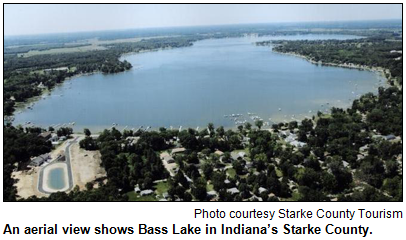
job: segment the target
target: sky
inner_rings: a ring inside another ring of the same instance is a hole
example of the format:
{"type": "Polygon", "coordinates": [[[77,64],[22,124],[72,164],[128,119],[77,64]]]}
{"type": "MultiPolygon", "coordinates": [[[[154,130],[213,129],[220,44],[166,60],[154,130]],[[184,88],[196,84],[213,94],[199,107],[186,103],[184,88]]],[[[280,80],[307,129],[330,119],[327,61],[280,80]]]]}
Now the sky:
{"type": "Polygon", "coordinates": [[[279,4],[261,5],[257,4],[247,5],[234,4],[230,5],[203,5],[187,4],[153,5],[143,4],[127,5],[119,4],[115,5],[99,4],[95,5],[85,4],[4,4],[4,35],[24,35],[48,33],[54,33],[107,30],[161,27],[184,26],[215,25],[249,23],[307,22],[328,21],[374,20],[389,19],[402,19],[402,4],[339,4],[335,5],[331,4],[279,4]]]}

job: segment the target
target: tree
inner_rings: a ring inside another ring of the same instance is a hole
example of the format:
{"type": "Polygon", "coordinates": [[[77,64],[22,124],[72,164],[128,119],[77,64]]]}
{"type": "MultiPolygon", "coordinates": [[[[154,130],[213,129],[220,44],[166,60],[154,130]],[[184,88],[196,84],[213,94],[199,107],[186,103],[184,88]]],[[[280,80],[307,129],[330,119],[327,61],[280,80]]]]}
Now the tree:
{"type": "Polygon", "coordinates": [[[303,201],[310,202],[308,201],[314,202],[327,201],[328,199],[325,194],[321,191],[312,189],[306,186],[300,186],[299,188],[300,198],[299,196],[299,201],[303,201]]]}
{"type": "Polygon", "coordinates": [[[80,149],[81,148],[82,148],[86,150],[97,150],[98,148],[97,142],[91,137],[87,136],[84,139],[79,142],[80,149]]]}
{"type": "Polygon", "coordinates": [[[237,127],[240,133],[243,133],[243,127],[244,126],[240,125],[237,127]]]}
{"type": "Polygon", "coordinates": [[[218,192],[226,187],[224,182],[226,179],[226,174],[223,172],[213,172],[211,177],[211,181],[213,185],[214,190],[216,190],[218,192]]]}
{"type": "Polygon", "coordinates": [[[247,122],[244,124],[245,129],[248,131],[252,130],[251,129],[251,125],[252,127],[251,123],[247,122]]]}
{"type": "Polygon", "coordinates": [[[212,163],[208,162],[206,162],[202,165],[202,169],[204,176],[207,178],[205,179],[210,179],[213,172],[214,167],[212,163]]]}
{"type": "Polygon", "coordinates": [[[217,133],[220,137],[223,137],[225,133],[224,127],[222,126],[221,126],[216,129],[217,133]]]}
{"type": "Polygon", "coordinates": [[[263,125],[263,121],[259,120],[258,119],[255,123],[255,125],[259,128],[257,129],[261,129],[261,128],[263,125]]]}
{"type": "Polygon", "coordinates": [[[85,128],[84,131],[85,136],[90,136],[91,134],[90,130],[87,128],[85,128]]]}
{"type": "Polygon", "coordinates": [[[209,133],[211,137],[214,133],[214,124],[213,123],[209,123],[207,128],[209,132],[209,133]]]}
{"type": "Polygon", "coordinates": [[[59,128],[57,131],[57,134],[60,138],[60,136],[64,136],[68,137],[73,133],[73,129],[68,127],[61,127],[63,128],[59,128]]]}
{"type": "Polygon", "coordinates": [[[194,187],[193,185],[192,192],[191,190],[193,196],[200,201],[202,201],[206,200],[207,194],[207,183],[206,179],[202,178],[198,178],[194,183],[194,187]]]}

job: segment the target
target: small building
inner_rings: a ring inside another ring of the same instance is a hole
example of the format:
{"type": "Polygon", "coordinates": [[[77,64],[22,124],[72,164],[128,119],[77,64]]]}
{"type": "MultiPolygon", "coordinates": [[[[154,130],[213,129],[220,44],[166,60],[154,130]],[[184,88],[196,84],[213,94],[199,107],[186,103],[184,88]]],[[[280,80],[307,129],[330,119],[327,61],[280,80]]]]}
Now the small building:
{"type": "Polygon", "coordinates": [[[246,137],[244,136],[241,142],[242,144],[246,146],[247,145],[249,145],[250,138],[248,137],[246,137]]]}
{"type": "Polygon", "coordinates": [[[213,153],[219,156],[222,156],[224,153],[222,151],[218,150],[217,150],[213,153]]]}
{"type": "Polygon", "coordinates": [[[140,137],[134,137],[130,136],[126,138],[126,140],[129,144],[131,146],[135,145],[138,141],[139,141],[140,137]]]}
{"type": "Polygon", "coordinates": [[[175,161],[173,157],[168,155],[167,155],[163,157],[163,160],[168,164],[175,163],[175,161]]]}
{"type": "Polygon", "coordinates": [[[50,139],[48,139],[52,142],[60,140],[59,139],[57,134],[53,133],[52,132],[50,139]]]}
{"type": "Polygon", "coordinates": [[[49,131],[41,133],[37,136],[42,137],[48,140],[49,139],[50,139],[52,135],[53,134],[49,131]]]}
{"type": "Polygon", "coordinates": [[[227,192],[233,194],[238,194],[240,191],[235,187],[233,188],[227,189],[227,192]]]}
{"type": "Polygon", "coordinates": [[[389,141],[390,140],[394,140],[396,138],[393,134],[389,134],[391,135],[384,136],[384,139],[389,141]]]}
{"type": "Polygon", "coordinates": [[[214,190],[210,191],[207,192],[207,197],[208,199],[212,199],[216,197],[217,197],[217,192],[214,190]]]}
{"type": "Polygon", "coordinates": [[[234,160],[244,160],[245,155],[246,156],[245,152],[241,152],[235,153],[237,152],[232,152],[231,154],[231,158],[234,160]]]}
{"type": "Polygon", "coordinates": [[[154,193],[154,191],[150,189],[148,189],[140,191],[140,196],[146,196],[150,195],[154,193]]]}
{"type": "Polygon", "coordinates": [[[368,151],[369,147],[368,145],[365,145],[361,147],[360,146],[359,151],[360,153],[364,153],[368,151]]]}
{"type": "Polygon", "coordinates": [[[258,190],[261,195],[263,192],[267,192],[268,190],[266,188],[260,187],[259,186],[258,190]]]}
{"type": "Polygon", "coordinates": [[[295,140],[295,141],[290,142],[291,145],[297,148],[300,148],[306,146],[306,143],[295,140]]]}
{"type": "Polygon", "coordinates": [[[290,143],[296,141],[298,137],[297,136],[296,134],[291,134],[285,138],[285,141],[290,143]]]}
{"type": "Polygon", "coordinates": [[[193,183],[193,180],[186,175],[184,175],[186,179],[189,183],[193,183]]]}
{"type": "Polygon", "coordinates": [[[41,165],[48,160],[52,158],[50,156],[47,152],[46,154],[43,154],[33,159],[30,164],[31,166],[35,166],[36,167],[41,165]]]}
{"type": "Polygon", "coordinates": [[[45,89],[46,87],[41,81],[40,84],[39,83],[37,87],[41,89],[45,89]]]}
{"type": "Polygon", "coordinates": [[[178,154],[183,153],[187,150],[184,148],[175,148],[171,151],[171,155],[175,155],[178,154]]]}

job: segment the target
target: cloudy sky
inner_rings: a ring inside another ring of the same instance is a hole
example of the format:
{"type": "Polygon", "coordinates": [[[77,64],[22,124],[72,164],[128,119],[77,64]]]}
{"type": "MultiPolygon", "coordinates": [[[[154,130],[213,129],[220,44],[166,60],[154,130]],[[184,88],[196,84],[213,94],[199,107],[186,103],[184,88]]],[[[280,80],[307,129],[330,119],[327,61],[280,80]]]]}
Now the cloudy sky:
{"type": "Polygon", "coordinates": [[[307,4],[301,5],[209,5],[109,5],[102,4],[98,5],[74,5],[52,4],[39,4],[35,5],[27,4],[4,4],[4,27],[5,35],[14,35],[69,32],[104,30],[161,27],[207,25],[250,23],[304,22],[319,21],[377,20],[384,19],[402,19],[402,6],[398,4],[378,5],[370,4],[352,5],[348,4],[338,5],[307,4]]]}

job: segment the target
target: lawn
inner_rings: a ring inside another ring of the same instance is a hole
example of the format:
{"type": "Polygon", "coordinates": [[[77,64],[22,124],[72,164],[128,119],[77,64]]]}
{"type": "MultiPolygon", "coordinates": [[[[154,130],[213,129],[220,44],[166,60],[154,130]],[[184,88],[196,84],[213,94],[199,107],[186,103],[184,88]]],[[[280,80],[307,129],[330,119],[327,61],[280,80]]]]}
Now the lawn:
{"type": "Polygon", "coordinates": [[[283,177],[283,173],[282,172],[279,168],[275,168],[276,174],[278,177],[283,177]]]}
{"type": "Polygon", "coordinates": [[[235,169],[231,168],[230,168],[228,169],[227,170],[227,174],[232,178],[234,178],[236,174],[236,173],[235,169]]]}
{"type": "Polygon", "coordinates": [[[157,198],[156,200],[155,195],[145,196],[141,196],[137,193],[136,193],[133,191],[129,192],[127,194],[128,198],[129,196],[129,201],[157,201],[157,198]]]}
{"type": "Polygon", "coordinates": [[[69,53],[82,52],[98,50],[104,50],[107,48],[102,46],[96,45],[89,45],[87,46],[74,47],[66,48],[57,48],[46,50],[41,51],[37,50],[33,50],[26,53],[23,53],[17,55],[20,57],[28,57],[37,55],[56,54],[62,54],[69,53]]]}
{"type": "Polygon", "coordinates": [[[167,182],[161,182],[157,183],[155,186],[154,184],[155,191],[158,195],[162,195],[163,193],[168,192],[168,190],[169,186],[167,182]]]}

